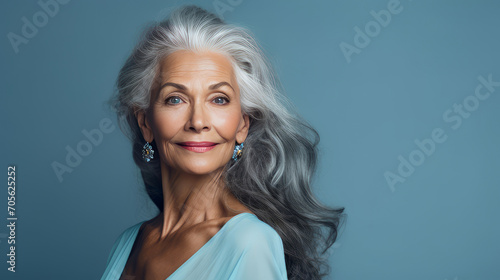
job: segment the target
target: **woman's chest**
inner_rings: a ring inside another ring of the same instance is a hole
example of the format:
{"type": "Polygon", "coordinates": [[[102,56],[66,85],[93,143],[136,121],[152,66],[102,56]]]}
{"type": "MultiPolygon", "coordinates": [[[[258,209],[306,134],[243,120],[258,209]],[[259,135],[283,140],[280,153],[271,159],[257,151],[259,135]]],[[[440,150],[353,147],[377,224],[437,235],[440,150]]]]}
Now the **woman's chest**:
{"type": "Polygon", "coordinates": [[[183,232],[161,240],[159,240],[155,234],[144,232],[137,236],[137,238],[133,246],[121,276],[119,280],[151,280],[166,279],[180,268],[204,246],[213,235],[213,230],[199,230],[182,231],[183,232]]]}

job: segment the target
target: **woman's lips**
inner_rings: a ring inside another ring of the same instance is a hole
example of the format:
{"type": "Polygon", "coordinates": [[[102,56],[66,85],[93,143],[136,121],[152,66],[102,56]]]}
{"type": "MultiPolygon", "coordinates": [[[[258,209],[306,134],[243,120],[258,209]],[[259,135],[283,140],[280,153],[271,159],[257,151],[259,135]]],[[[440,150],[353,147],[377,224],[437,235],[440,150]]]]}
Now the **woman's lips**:
{"type": "Polygon", "coordinates": [[[176,143],[183,148],[194,152],[201,153],[206,152],[214,148],[217,144],[218,143],[208,142],[182,142],[180,143],[176,143]]]}

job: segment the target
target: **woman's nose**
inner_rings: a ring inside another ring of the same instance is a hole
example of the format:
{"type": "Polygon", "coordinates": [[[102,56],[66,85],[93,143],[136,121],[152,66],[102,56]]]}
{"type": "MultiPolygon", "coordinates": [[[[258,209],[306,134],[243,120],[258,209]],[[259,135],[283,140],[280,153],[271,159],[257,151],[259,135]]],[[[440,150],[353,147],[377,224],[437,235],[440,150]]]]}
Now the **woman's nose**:
{"type": "Polygon", "coordinates": [[[208,117],[206,114],[206,109],[202,103],[203,102],[194,101],[190,107],[190,112],[188,116],[188,119],[186,123],[186,129],[189,130],[193,130],[198,133],[204,130],[210,129],[209,128],[208,117]]]}

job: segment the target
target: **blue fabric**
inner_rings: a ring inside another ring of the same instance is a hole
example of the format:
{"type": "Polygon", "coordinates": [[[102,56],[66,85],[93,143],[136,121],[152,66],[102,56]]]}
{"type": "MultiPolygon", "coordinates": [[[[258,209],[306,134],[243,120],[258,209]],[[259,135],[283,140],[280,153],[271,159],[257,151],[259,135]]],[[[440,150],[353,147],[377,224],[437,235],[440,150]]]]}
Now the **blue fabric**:
{"type": "MultiPolygon", "coordinates": [[[[283,245],[281,238],[273,228],[259,219],[252,213],[242,213],[233,217],[205,244],[170,276],[165,280],[178,280],[203,279],[212,280],[247,280],[251,279],[276,280],[287,279],[287,275],[283,245]]],[[[107,261],[106,269],[101,280],[118,280],[122,273],[140,228],[143,222],[141,222],[128,228],[118,237],[113,246],[107,261]]]]}

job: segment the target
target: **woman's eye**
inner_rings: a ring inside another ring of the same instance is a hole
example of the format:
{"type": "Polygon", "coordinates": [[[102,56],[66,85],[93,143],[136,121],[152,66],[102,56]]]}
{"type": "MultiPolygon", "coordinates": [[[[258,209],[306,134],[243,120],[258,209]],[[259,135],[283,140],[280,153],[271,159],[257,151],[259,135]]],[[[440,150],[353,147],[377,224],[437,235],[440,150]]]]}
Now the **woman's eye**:
{"type": "MultiPolygon", "coordinates": [[[[169,104],[174,105],[179,104],[183,102],[181,98],[177,96],[171,96],[165,100],[165,104],[169,104]]],[[[215,97],[213,101],[217,104],[223,105],[227,103],[229,103],[229,99],[225,97],[215,97]]]]}
{"type": "Polygon", "coordinates": [[[178,104],[182,102],[182,100],[177,96],[173,96],[168,98],[165,100],[165,103],[170,104],[178,104]],[[169,102],[170,101],[172,102],[169,102]]]}
{"type": "Polygon", "coordinates": [[[217,97],[214,99],[215,103],[220,104],[225,104],[229,102],[229,100],[227,98],[223,97],[217,97]]]}

